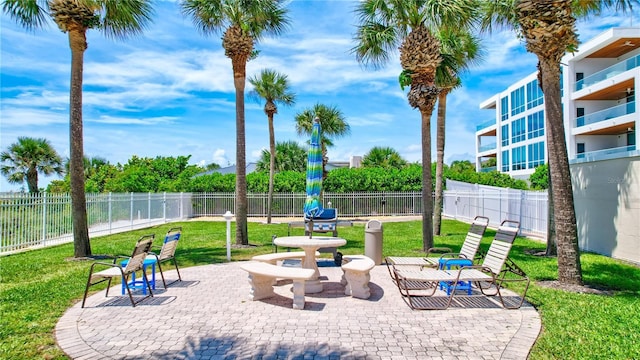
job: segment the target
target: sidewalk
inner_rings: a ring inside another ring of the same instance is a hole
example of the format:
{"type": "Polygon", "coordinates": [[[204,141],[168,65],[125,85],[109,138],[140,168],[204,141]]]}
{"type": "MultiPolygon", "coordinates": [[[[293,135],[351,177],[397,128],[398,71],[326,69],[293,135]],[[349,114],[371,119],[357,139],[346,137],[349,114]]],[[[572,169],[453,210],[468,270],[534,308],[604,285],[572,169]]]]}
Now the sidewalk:
{"type": "MultiPolygon", "coordinates": [[[[385,265],[376,266],[371,272],[371,299],[365,300],[346,297],[340,281],[341,269],[337,267],[320,267],[324,289],[323,293],[307,295],[304,310],[292,310],[291,284],[281,284],[275,287],[276,297],[258,301],[248,301],[250,288],[246,273],[233,262],[180,269],[184,282],[174,284],[166,290],[159,285],[153,298],[147,299],[133,309],[127,297],[119,297],[119,284],[110,291],[110,298],[104,298],[104,290],[90,296],[83,310],[78,303],[67,310],[56,325],[55,334],[59,346],[73,359],[388,359],[525,359],[541,328],[541,320],[534,308],[526,304],[519,310],[504,310],[491,301],[482,301],[482,306],[474,306],[472,302],[442,311],[413,311],[406,305],[389,275],[385,265]]],[[[166,271],[167,278],[176,279],[175,272],[166,271]]]]}

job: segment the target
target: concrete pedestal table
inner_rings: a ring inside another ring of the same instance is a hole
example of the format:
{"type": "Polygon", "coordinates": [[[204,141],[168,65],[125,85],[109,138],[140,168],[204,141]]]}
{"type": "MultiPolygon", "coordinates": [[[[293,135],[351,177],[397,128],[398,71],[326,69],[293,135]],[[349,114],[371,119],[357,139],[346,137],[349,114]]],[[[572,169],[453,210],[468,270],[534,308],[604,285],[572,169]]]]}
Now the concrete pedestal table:
{"type": "Polygon", "coordinates": [[[316,273],[312,279],[305,282],[305,294],[319,293],[323,290],[323,286],[319,279],[319,270],[316,262],[315,253],[319,248],[330,247],[339,247],[346,244],[346,240],[341,238],[333,237],[314,237],[310,238],[307,236],[288,236],[275,238],[273,242],[276,245],[286,247],[295,247],[302,248],[305,253],[305,257],[302,263],[303,268],[313,269],[316,273]]]}

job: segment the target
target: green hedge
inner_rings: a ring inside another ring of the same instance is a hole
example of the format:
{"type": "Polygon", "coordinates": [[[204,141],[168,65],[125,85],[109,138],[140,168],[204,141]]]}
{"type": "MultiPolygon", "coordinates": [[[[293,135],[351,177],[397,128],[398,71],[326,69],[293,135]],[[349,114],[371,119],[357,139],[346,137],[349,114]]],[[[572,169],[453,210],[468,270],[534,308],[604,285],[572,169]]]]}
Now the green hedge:
{"type": "MultiPolygon", "coordinates": [[[[323,183],[324,191],[333,193],[366,192],[387,192],[422,191],[422,169],[420,164],[412,164],[404,168],[400,169],[366,168],[340,168],[329,171],[323,183]]],[[[496,172],[478,173],[471,171],[457,172],[446,167],[445,178],[473,183],[518,189],[528,189],[527,182],[520,180],[516,180],[507,175],[496,172]]],[[[186,192],[233,192],[235,188],[235,174],[224,174],[215,173],[210,175],[204,175],[193,178],[186,192]]],[[[293,192],[305,192],[306,176],[304,172],[285,171],[275,174],[274,192],[278,193],[293,192]]],[[[268,192],[269,177],[267,172],[255,172],[247,175],[247,183],[248,191],[254,193],[264,193],[268,192]]],[[[432,179],[435,175],[435,169],[432,169],[432,179]]]]}

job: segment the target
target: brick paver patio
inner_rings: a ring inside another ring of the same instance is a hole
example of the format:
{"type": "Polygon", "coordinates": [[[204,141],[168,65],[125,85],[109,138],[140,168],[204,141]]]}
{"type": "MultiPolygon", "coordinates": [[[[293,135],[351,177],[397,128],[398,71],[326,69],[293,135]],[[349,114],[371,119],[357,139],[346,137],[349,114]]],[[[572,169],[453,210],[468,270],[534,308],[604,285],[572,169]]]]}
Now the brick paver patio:
{"type": "MultiPolygon", "coordinates": [[[[321,267],[320,272],[324,285],[323,293],[307,295],[304,310],[292,310],[291,285],[282,280],[276,288],[277,297],[258,301],[248,301],[250,286],[245,272],[234,262],[180,269],[184,281],[163,289],[160,281],[153,297],[133,308],[127,297],[119,296],[119,284],[111,290],[107,299],[102,291],[90,296],[83,310],[78,302],[62,316],[56,327],[55,334],[59,345],[72,359],[365,359],[526,359],[541,327],[540,317],[534,308],[528,304],[517,310],[506,310],[484,297],[444,311],[414,311],[407,306],[390,278],[385,265],[377,266],[371,272],[371,298],[367,300],[348,297],[343,294],[344,288],[340,283],[341,271],[339,267],[321,267]]],[[[175,279],[176,273],[167,271],[167,277],[175,279]]]]}

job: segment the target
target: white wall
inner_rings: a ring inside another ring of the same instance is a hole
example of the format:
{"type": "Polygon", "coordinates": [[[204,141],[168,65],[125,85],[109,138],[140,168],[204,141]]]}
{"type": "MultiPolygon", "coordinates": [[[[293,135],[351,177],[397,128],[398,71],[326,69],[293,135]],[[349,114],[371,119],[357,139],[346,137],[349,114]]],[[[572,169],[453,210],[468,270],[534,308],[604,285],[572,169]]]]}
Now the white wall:
{"type": "Polygon", "coordinates": [[[575,137],[576,139],[576,143],[585,143],[585,152],[590,152],[609,148],[613,148],[618,147],[618,135],[579,135],[575,137]]]}
{"type": "Polygon", "coordinates": [[[640,264],[640,156],[602,161],[597,161],[571,165],[580,250],[589,251],[640,264]]]}
{"type": "MultiPolygon", "coordinates": [[[[574,74],[580,72],[584,73],[584,77],[587,77],[610,66],[615,65],[619,61],[618,59],[600,58],[587,58],[575,63],[574,74]]],[[[574,84],[571,85],[574,86],[574,84]]]]}

